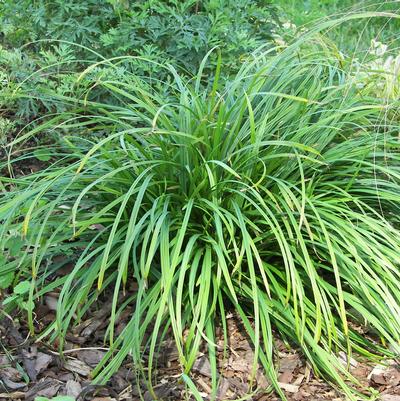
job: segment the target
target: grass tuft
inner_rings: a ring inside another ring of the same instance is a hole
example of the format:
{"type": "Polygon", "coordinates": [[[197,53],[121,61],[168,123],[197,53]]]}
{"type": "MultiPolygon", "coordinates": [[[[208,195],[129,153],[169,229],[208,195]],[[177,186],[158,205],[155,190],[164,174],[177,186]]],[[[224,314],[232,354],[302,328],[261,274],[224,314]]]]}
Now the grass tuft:
{"type": "MultiPolygon", "coordinates": [[[[229,310],[238,313],[256,352],[251,377],[261,363],[273,387],[285,399],[277,381],[272,330],[299,347],[317,374],[336,385],[352,400],[363,396],[352,387],[358,384],[337,357],[339,351],[356,352],[374,361],[388,354],[387,345],[399,353],[400,325],[399,259],[400,249],[400,164],[398,122],[386,118],[398,105],[398,101],[382,104],[382,100],[361,96],[336,53],[310,35],[274,56],[264,53],[245,63],[236,78],[221,86],[218,81],[222,66],[220,62],[208,92],[201,87],[201,70],[195,82],[184,81],[171,67],[168,96],[155,93],[148,81],[132,75],[123,82],[107,79],[96,81],[114,102],[100,103],[87,99],[62,98],[64,102],[76,105],[76,110],[57,116],[20,138],[50,130],[63,133],[60,148],[51,150],[57,161],[41,171],[17,178],[1,177],[5,190],[0,203],[0,249],[8,255],[1,268],[2,275],[14,277],[14,282],[30,276],[25,305],[32,331],[34,306],[45,293],[61,286],[56,321],[41,335],[60,340],[61,348],[68,328],[79,320],[103,292],[111,293],[110,323],[106,335],[111,349],[94,372],[98,381],[107,381],[129,354],[133,359],[139,376],[152,390],[158,342],[169,332],[174,336],[182,369],[182,380],[197,394],[189,373],[201,346],[207,342],[211,367],[216,367],[215,334],[217,323],[229,310]],[[116,336],[114,326],[124,309],[135,306],[127,327],[116,336]],[[355,328],[358,324],[370,326],[381,343],[362,336],[355,328]],[[21,238],[23,244],[17,258],[10,256],[10,238],[21,238]],[[71,273],[59,276],[57,271],[67,262],[74,263],[71,273]],[[127,291],[134,282],[137,287],[134,292],[127,291]]],[[[218,384],[217,369],[213,368],[213,392],[218,384]]]]}

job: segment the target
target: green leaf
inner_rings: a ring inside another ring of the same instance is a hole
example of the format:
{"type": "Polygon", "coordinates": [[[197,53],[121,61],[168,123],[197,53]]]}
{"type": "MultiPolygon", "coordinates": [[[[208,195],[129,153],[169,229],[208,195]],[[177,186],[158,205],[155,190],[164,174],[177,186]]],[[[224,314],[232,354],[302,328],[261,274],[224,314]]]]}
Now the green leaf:
{"type": "Polygon", "coordinates": [[[38,160],[45,162],[50,160],[52,156],[52,155],[51,151],[44,149],[38,149],[34,151],[33,154],[38,160]]]}
{"type": "Polygon", "coordinates": [[[19,295],[10,295],[12,296],[7,296],[2,303],[4,305],[12,304],[12,303],[17,301],[19,299],[19,295]]]}
{"type": "Polygon", "coordinates": [[[25,294],[29,292],[31,286],[31,282],[29,281],[22,281],[15,286],[13,291],[14,291],[15,294],[21,295],[25,294]]]}
{"type": "MultiPolygon", "coordinates": [[[[0,289],[5,289],[9,287],[12,283],[14,278],[14,272],[8,272],[8,273],[0,275],[0,289]]],[[[0,262],[1,264],[1,260],[0,262]]]]}
{"type": "Polygon", "coordinates": [[[22,238],[18,237],[10,237],[7,241],[5,247],[8,248],[8,249],[10,256],[17,257],[20,252],[25,243],[25,242],[22,238]]]}

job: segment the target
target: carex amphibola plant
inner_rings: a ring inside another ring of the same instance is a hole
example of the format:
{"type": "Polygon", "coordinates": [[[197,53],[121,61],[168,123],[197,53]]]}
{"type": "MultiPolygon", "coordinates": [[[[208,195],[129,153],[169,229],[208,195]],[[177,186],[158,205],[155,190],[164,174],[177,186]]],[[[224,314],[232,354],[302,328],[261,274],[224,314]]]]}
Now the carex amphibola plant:
{"type": "MultiPolygon", "coordinates": [[[[40,336],[59,340],[61,349],[67,330],[81,319],[102,293],[110,297],[110,310],[106,342],[111,349],[93,373],[98,381],[108,380],[127,356],[132,358],[139,377],[152,391],[160,342],[167,337],[175,339],[184,381],[196,392],[189,373],[200,349],[208,349],[214,396],[219,382],[216,329],[221,328],[227,343],[226,314],[235,313],[254,348],[254,364],[249,376],[250,384],[259,365],[264,368],[272,387],[285,399],[277,380],[274,338],[280,336],[300,349],[317,374],[339,387],[351,400],[360,397],[356,381],[337,355],[352,352],[374,361],[399,351],[400,327],[400,218],[400,153],[398,121],[390,118],[398,104],[364,96],[354,87],[340,57],[318,37],[310,34],[286,49],[261,53],[245,63],[237,76],[221,85],[219,77],[224,66],[219,63],[212,83],[203,85],[201,70],[196,78],[188,82],[171,67],[167,95],[156,94],[147,79],[127,74],[126,80],[98,79],[92,84],[109,92],[108,102],[100,103],[86,99],[61,98],[73,110],[51,118],[17,138],[11,145],[50,130],[61,134],[58,157],[43,170],[23,176],[3,175],[2,180],[0,247],[6,256],[1,267],[2,274],[30,281],[25,305],[32,330],[34,307],[46,293],[60,287],[56,320],[40,336]],[[123,332],[114,333],[120,314],[131,308],[132,312],[123,332]],[[18,255],[9,256],[10,238],[24,241],[18,255]],[[359,326],[368,327],[372,335],[360,335],[359,326]],[[67,274],[58,274],[65,263],[71,266],[67,274]]],[[[129,62],[129,58],[107,61],[111,66],[129,62]]],[[[23,156],[4,163],[8,170],[23,156]]]]}

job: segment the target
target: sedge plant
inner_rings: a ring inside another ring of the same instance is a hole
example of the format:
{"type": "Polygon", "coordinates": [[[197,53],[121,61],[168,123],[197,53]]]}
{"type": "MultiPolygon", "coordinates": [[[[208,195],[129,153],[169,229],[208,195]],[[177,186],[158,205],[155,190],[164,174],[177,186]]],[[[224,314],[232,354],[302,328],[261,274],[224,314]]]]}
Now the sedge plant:
{"type": "MultiPolygon", "coordinates": [[[[23,176],[4,175],[1,179],[3,189],[0,206],[0,247],[5,256],[0,272],[14,282],[29,280],[24,292],[29,325],[34,330],[34,307],[46,293],[60,287],[56,320],[40,336],[59,340],[61,349],[69,328],[84,316],[102,293],[110,297],[109,323],[106,340],[111,348],[94,372],[97,381],[107,381],[128,356],[132,358],[139,378],[153,392],[159,343],[167,336],[174,337],[184,382],[199,400],[190,372],[201,347],[207,347],[212,376],[212,398],[216,396],[219,378],[215,330],[221,326],[226,344],[228,337],[225,319],[228,312],[235,312],[254,348],[254,363],[248,379],[251,385],[260,365],[265,371],[273,388],[286,399],[278,384],[274,338],[279,335],[299,348],[316,373],[345,392],[349,399],[361,398],[356,381],[337,355],[341,351],[376,361],[399,350],[400,326],[399,256],[400,252],[400,164],[398,123],[387,117],[399,102],[383,103],[377,98],[361,96],[336,53],[312,33],[285,49],[270,51],[245,62],[237,76],[220,86],[219,77],[223,68],[220,61],[208,90],[202,85],[202,69],[193,81],[184,80],[171,66],[167,96],[156,93],[147,80],[133,75],[124,80],[103,79],[92,83],[108,92],[109,101],[101,103],[85,98],[60,98],[71,105],[70,110],[54,117],[16,139],[10,146],[48,130],[62,133],[58,157],[45,169],[23,176]],[[133,309],[127,324],[121,333],[114,332],[120,315],[129,308],[133,309]],[[19,252],[10,255],[11,243],[18,239],[22,244],[19,252]],[[374,336],[364,337],[357,326],[369,327],[374,336]],[[67,262],[72,268],[66,275],[57,273],[67,262]]],[[[30,156],[13,157],[2,166],[11,171],[13,164],[30,156]]],[[[106,62],[117,66],[121,59],[106,62]]]]}

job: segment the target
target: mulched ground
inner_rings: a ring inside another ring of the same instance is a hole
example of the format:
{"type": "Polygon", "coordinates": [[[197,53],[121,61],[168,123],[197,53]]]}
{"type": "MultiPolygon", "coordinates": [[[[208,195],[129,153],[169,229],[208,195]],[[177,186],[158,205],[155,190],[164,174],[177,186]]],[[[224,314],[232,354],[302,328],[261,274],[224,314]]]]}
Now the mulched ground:
{"type": "MultiPolygon", "coordinates": [[[[90,377],[93,369],[107,351],[102,342],[107,322],[107,304],[103,305],[68,334],[68,339],[64,358],[60,357],[57,351],[57,344],[38,343],[29,337],[27,328],[21,317],[2,316],[0,323],[0,400],[33,400],[38,396],[52,397],[58,395],[68,395],[78,400],[108,401],[139,400],[139,390],[136,385],[134,368],[128,359],[105,387],[91,385],[90,377]]],[[[344,397],[335,391],[327,384],[315,378],[312,371],[298,352],[289,348],[277,338],[279,366],[279,381],[289,400],[297,401],[308,400],[344,401],[344,397]]],[[[218,390],[217,400],[235,400],[248,393],[248,381],[253,359],[253,352],[234,315],[230,315],[227,320],[230,341],[228,358],[223,359],[221,351],[219,359],[221,378],[218,390]]],[[[400,367],[394,362],[385,367],[371,366],[355,360],[351,360],[352,372],[364,386],[371,386],[380,392],[382,401],[400,401],[400,367]]],[[[166,341],[162,344],[158,370],[158,383],[154,389],[160,400],[187,400],[191,399],[179,381],[180,373],[176,350],[172,341],[166,341]]],[[[200,354],[193,368],[193,379],[205,401],[210,399],[211,388],[210,375],[210,365],[206,354],[200,354]]],[[[44,303],[37,308],[36,322],[38,329],[42,328],[54,319],[57,300],[56,294],[45,296],[44,303]]],[[[276,401],[280,398],[273,393],[259,390],[249,400],[260,401],[276,401]]],[[[259,388],[267,388],[268,381],[261,370],[257,373],[256,382],[259,388]]],[[[117,332],[122,330],[128,318],[128,313],[120,320],[117,332]]],[[[144,400],[150,401],[154,398],[143,388],[144,400]]],[[[218,344],[222,350],[222,338],[218,344]]],[[[343,364],[347,359],[343,354],[343,364]]]]}

